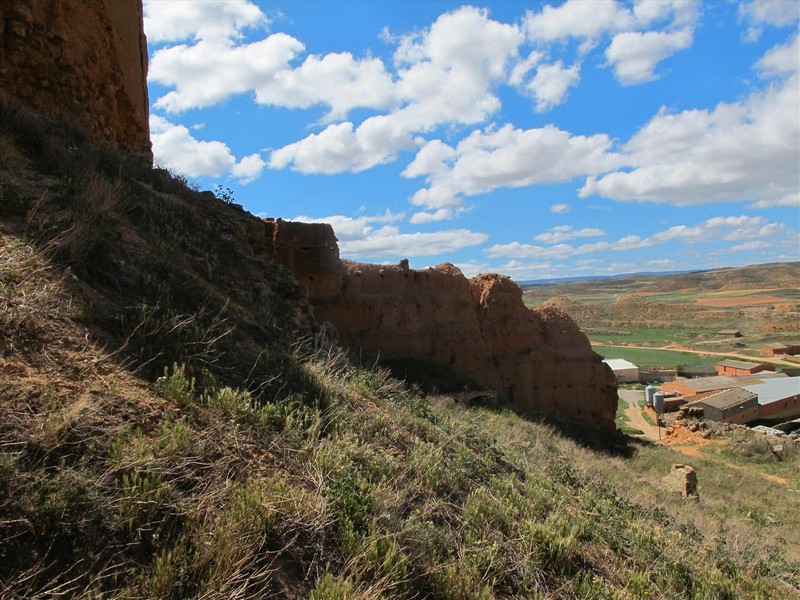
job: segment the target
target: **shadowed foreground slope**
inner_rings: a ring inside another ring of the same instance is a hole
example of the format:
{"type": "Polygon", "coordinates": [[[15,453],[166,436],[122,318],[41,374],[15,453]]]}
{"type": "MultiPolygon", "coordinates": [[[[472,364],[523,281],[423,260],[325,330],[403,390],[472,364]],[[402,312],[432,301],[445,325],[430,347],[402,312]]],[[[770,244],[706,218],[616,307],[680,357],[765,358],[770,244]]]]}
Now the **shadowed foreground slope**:
{"type": "Polygon", "coordinates": [[[661,478],[680,457],[669,450],[567,423],[550,424],[503,409],[464,408],[443,398],[425,397],[375,367],[360,365],[338,349],[316,350],[304,291],[283,269],[263,260],[260,221],[155,169],[107,149],[91,146],[72,128],[1,108],[0,121],[0,596],[13,597],[289,598],[782,598],[798,593],[800,570],[793,529],[798,517],[796,452],[781,467],[795,470],[787,486],[758,475],[696,461],[701,482],[699,506],[670,495],[661,478]]]}

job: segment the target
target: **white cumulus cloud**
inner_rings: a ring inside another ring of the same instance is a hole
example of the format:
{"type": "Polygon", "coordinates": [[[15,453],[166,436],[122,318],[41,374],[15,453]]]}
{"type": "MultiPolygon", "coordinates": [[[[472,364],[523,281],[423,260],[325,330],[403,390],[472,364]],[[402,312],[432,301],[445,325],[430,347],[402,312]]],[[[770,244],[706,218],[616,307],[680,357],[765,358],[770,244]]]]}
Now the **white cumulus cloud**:
{"type": "Polygon", "coordinates": [[[632,26],[633,18],[629,10],[615,0],[596,0],[589,2],[582,0],[569,0],[558,7],[547,5],[539,12],[528,11],[525,21],[526,30],[531,40],[548,42],[570,38],[595,38],[608,31],[617,31],[632,26]]]}
{"type": "Polygon", "coordinates": [[[272,78],[264,78],[263,82],[255,86],[257,103],[292,108],[307,108],[316,104],[328,105],[331,109],[326,118],[330,120],[342,118],[352,109],[357,107],[376,108],[386,108],[394,102],[394,89],[392,79],[381,60],[373,58],[357,60],[349,53],[329,53],[323,56],[310,56],[297,68],[280,70],[272,78]]]}
{"type": "Polygon", "coordinates": [[[305,48],[301,42],[283,33],[276,33],[260,41],[248,44],[238,45],[228,39],[216,40],[203,40],[193,45],[175,45],[156,50],[150,61],[148,79],[174,89],[156,100],[154,105],[170,113],[178,113],[189,109],[209,107],[220,103],[233,96],[247,92],[264,85],[282,72],[290,68],[290,62],[305,48]]]}
{"type": "Polygon", "coordinates": [[[639,32],[625,32],[615,35],[605,53],[608,62],[613,68],[616,77],[624,86],[653,80],[657,78],[654,70],[658,63],[680,50],[686,49],[692,44],[693,36],[693,31],[691,27],[686,27],[680,30],[672,32],[657,31],[639,32]]]}
{"type": "Polygon", "coordinates": [[[246,0],[206,0],[202,2],[189,2],[173,0],[145,0],[143,5],[145,31],[150,42],[181,41],[189,39],[226,39],[237,36],[242,28],[260,26],[266,27],[270,22],[256,5],[246,0]]]}
{"type": "Polygon", "coordinates": [[[416,232],[408,233],[401,233],[399,227],[390,224],[405,218],[404,213],[394,213],[387,209],[383,214],[352,217],[337,215],[316,218],[305,215],[297,216],[292,220],[309,223],[331,223],[337,238],[342,256],[353,258],[376,258],[381,260],[442,254],[483,243],[488,240],[488,235],[465,229],[445,230],[427,233],[416,232]]]}
{"type": "Polygon", "coordinates": [[[358,217],[350,217],[342,215],[335,215],[316,218],[304,215],[296,216],[291,220],[306,223],[329,223],[333,228],[337,238],[340,242],[365,239],[375,231],[374,223],[382,224],[391,223],[404,218],[404,213],[394,213],[387,209],[382,215],[362,215],[358,217]]]}
{"type": "MultiPolygon", "coordinates": [[[[500,99],[492,92],[494,86],[505,80],[510,63],[524,37],[519,28],[490,19],[486,10],[470,7],[463,7],[442,15],[426,30],[401,38],[394,57],[397,73],[391,93],[386,89],[378,98],[394,101],[396,106],[385,114],[369,117],[359,125],[349,122],[329,125],[326,129],[274,151],[269,165],[274,169],[291,168],[306,173],[333,173],[362,170],[394,160],[398,152],[415,148],[414,136],[448,124],[470,124],[482,122],[501,107],[500,99]]],[[[354,97],[347,86],[342,92],[348,98],[354,97]]]]}
{"type": "Polygon", "coordinates": [[[606,232],[598,228],[586,228],[576,229],[569,225],[563,225],[554,227],[549,230],[537,235],[532,238],[536,241],[550,244],[557,243],[583,237],[600,237],[606,235],[606,232]]]}
{"type": "Polygon", "coordinates": [[[411,224],[421,224],[452,219],[454,216],[455,211],[450,208],[443,208],[431,212],[421,211],[413,214],[410,220],[411,224]]]}
{"type": "Polygon", "coordinates": [[[747,41],[755,41],[759,39],[764,26],[785,27],[794,24],[800,17],[800,4],[794,0],[751,0],[739,4],[739,16],[751,25],[744,37],[747,41]]]}
{"type": "Polygon", "coordinates": [[[764,77],[779,77],[793,74],[800,71],[800,36],[795,34],[794,38],[785,44],[776,46],[770,50],[757,62],[756,67],[764,77]]]}
{"type": "Polygon", "coordinates": [[[270,157],[269,166],[274,169],[283,169],[289,167],[298,172],[332,174],[348,171],[357,172],[394,160],[398,152],[415,147],[415,141],[409,133],[398,126],[389,116],[377,116],[369,119],[356,129],[351,122],[332,124],[318,134],[312,134],[302,140],[287,145],[272,152],[270,157]]]}
{"type": "MultiPolygon", "coordinates": [[[[785,224],[774,222],[769,222],[766,218],[741,215],[729,217],[714,217],[693,226],[679,225],[652,234],[646,237],[627,235],[613,241],[601,241],[574,246],[569,244],[560,243],[550,246],[541,246],[515,242],[494,245],[484,250],[484,254],[491,258],[504,257],[518,259],[551,259],[558,260],[597,252],[638,250],[668,243],[699,244],[738,241],[744,239],[752,241],[767,239],[775,241],[782,235],[788,234],[785,224]]],[[[538,241],[564,241],[556,236],[542,240],[537,240],[538,241]]]]}
{"type": "Polygon", "coordinates": [[[797,74],[784,81],[774,84],[763,92],[756,92],[741,102],[721,103],[711,110],[687,110],[673,115],[664,108],[630,139],[623,149],[625,161],[633,169],[616,171],[599,177],[590,177],[579,193],[583,197],[595,194],[621,201],[645,200],[685,205],[737,201],[752,201],[770,204],[790,204],[800,188],[800,170],[797,165],[800,154],[800,87],[797,74]]]}
{"type": "MultiPolygon", "coordinates": [[[[451,156],[448,170],[442,170],[439,164],[427,174],[428,187],[417,191],[411,200],[413,204],[431,209],[450,208],[462,205],[464,196],[482,194],[501,187],[519,187],[536,184],[564,181],[591,173],[599,173],[619,166],[619,161],[611,151],[612,142],[607,135],[574,136],[551,125],[540,128],[525,130],[506,125],[498,129],[494,128],[473,132],[458,144],[451,156]]],[[[425,174],[421,167],[412,171],[416,175],[425,174]]],[[[441,155],[449,154],[440,150],[441,155]]]]}
{"type": "Polygon", "coordinates": [[[151,113],[150,118],[150,127],[154,158],[156,163],[191,177],[212,177],[229,176],[237,179],[242,183],[249,183],[259,176],[265,164],[258,154],[250,155],[237,162],[236,158],[228,146],[220,141],[203,141],[195,139],[185,126],[174,124],[160,116],[151,113]]]}
{"type": "Polygon", "coordinates": [[[276,33],[250,43],[241,43],[242,31],[260,25],[266,27],[268,20],[258,7],[247,1],[229,1],[179,2],[166,0],[162,2],[151,1],[145,4],[145,29],[150,42],[175,42],[189,40],[193,43],[169,44],[156,50],[150,60],[149,80],[173,89],[155,100],[155,107],[173,113],[216,105],[235,95],[253,93],[257,103],[292,108],[305,108],[315,105],[329,106],[328,120],[341,118],[354,108],[387,108],[395,101],[393,83],[381,60],[369,58],[360,61],[347,52],[308,56],[297,68],[291,64],[306,49],[302,42],[284,33],[276,33]]]}
{"type": "Polygon", "coordinates": [[[568,90],[578,82],[580,77],[580,65],[576,63],[569,67],[564,67],[562,60],[551,64],[540,65],[536,70],[535,75],[525,87],[532,95],[536,102],[535,111],[544,112],[562,103],[567,95],[568,90]]]}
{"type": "Polygon", "coordinates": [[[752,1],[740,3],[739,10],[741,15],[756,24],[766,24],[776,26],[787,26],[800,19],[800,3],[793,0],[750,0],[752,1]]]}
{"type": "Polygon", "coordinates": [[[355,258],[362,257],[392,257],[397,258],[436,255],[453,252],[465,248],[481,244],[488,240],[488,235],[466,229],[445,230],[427,233],[416,232],[412,233],[401,233],[398,227],[386,225],[368,234],[365,238],[341,242],[340,247],[342,255],[355,258]]]}

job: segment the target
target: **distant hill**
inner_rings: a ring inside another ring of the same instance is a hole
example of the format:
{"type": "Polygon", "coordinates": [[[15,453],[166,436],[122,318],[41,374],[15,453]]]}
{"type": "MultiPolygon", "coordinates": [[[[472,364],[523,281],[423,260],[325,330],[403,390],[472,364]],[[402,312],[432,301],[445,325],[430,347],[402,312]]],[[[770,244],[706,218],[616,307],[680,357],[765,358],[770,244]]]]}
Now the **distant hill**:
{"type": "Polygon", "coordinates": [[[551,306],[561,309],[574,319],[596,346],[619,344],[646,347],[682,346],[702,350],[741,352],[753,357],[759,356],[762,344],[773,342],[792,342],[800,337],[800,262],[753,265],[744,267],[664,274],[641,274],[609,278],[598,278],[527,285],[523,287],[524,300],[529,307],[551,306]],[[739,331],[741,337],[732,338],[719,333],[726,330],[739,331]]]}
{"type": "Polygon", "coordinates": [[[649,272],[651,271],[609,275],[582,276],[570,277],[546,278],[517,281],[515,282],[522,287],[536,285],[559,283],[567,283],[593,281],[604,279],[622,279],[631,277],[648,276],[656,276],[678,274],[691,273],[697,271],[676,270],[678,271],[671,271],[649,272]]]}
{"type": "Polygon", "coordinates": [[[584,287],[590,285],[593,290],[600,288],[624,290],[630,292],[636,291],[655,292],[676,291],[691,288],[704,291],[738,289],[761,289],[765,287],[793,287],[800,288],[800,262],[783,262],[751,265],[743,267],[733,267],[710,270],[694,271],[645,272],[621,275],[543,279],[517,282],[525,290],[534,287],[548,286],[548,296],[580,293],[584,287]]]}

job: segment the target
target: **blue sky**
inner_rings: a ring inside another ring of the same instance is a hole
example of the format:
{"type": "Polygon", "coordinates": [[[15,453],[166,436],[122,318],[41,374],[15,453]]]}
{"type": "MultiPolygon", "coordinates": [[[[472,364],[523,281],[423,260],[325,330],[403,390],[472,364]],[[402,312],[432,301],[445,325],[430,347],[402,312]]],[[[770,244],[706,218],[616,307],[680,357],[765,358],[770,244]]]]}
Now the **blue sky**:
{"type": "Polygon", "coordinates": [[[406,257],[416,269],[451,261],[469,276],[482,272],[503,272],[518,280],[702,268],[800,260],[800,51],[798,44],[798,0],[733,2],[573,0],[564,2],[299,2],[144,0],[150,60],[151,135],[156,162],[188,177],[204,189],[231,188],[237,202],[257,215],[333,223],[345,259],[392,264],[406,257]]]}

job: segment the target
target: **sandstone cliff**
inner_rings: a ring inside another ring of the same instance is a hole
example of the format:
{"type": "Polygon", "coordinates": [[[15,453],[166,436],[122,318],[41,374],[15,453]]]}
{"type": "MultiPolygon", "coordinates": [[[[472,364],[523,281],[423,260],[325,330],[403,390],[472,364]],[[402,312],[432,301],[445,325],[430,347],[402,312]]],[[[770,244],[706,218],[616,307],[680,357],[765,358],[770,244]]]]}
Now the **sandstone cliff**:
{"type": "Polygon", "coordinates": [[[566,314],[552,307],[533,311],[524,307],[520,288],[505,275],[480,275],[469,280],[454,266],[446,263],[430,269],[412,270],[403,264],[398,266],[371,265],[340,260],[333,230],[329,225],[269,221],[276,259],[290,269],[308,289],[316,320],[334,323],[343,342],[377,352],[386,359],[421,358],[448,365],[498,393],[498,397],[523,408],[596,423],[613,429],[616,406],[616,384],[613,376],[592,349],[586,337],[566,314]]]}
{"type": "Polygon", "coordinates": [[[0,93],[5,101],[19,103],[49,115],[66,118],[121,148],[150,154],[146,76],[147,68],[147,49],[143,31],[141,2],[121,0],[0,0],[0,93]]]}

